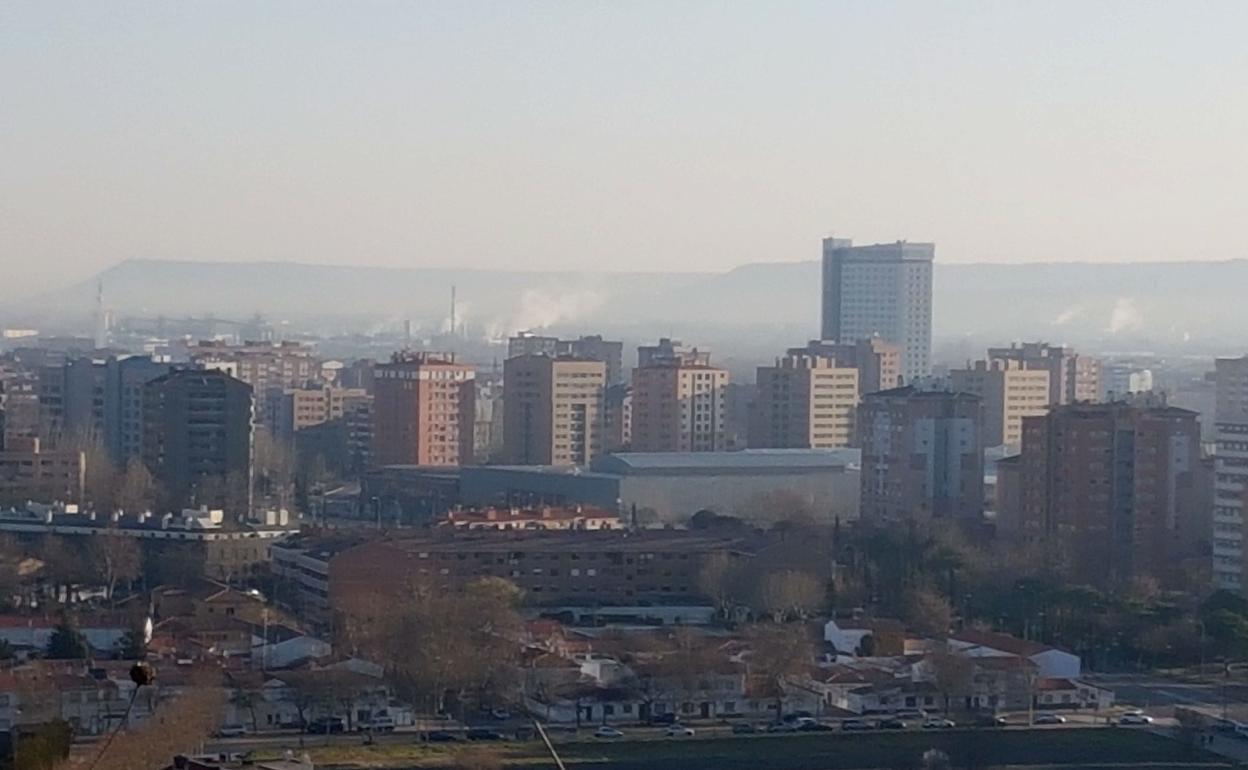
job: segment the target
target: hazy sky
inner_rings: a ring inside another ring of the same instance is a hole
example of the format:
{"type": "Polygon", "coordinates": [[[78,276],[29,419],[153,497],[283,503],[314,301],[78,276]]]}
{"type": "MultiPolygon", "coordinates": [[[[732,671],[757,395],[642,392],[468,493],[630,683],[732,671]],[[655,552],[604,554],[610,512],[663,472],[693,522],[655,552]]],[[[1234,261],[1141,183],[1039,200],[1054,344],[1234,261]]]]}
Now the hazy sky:
{"type": "Polygon", "coordinates": [[[939,261],[1154,260],[1248,257],[1248,2],[752,2],[360,2],[0,2],[0,283],[11,290],[74,280],[128,257],[501,267],[726,269],[744,262],[815,259],[820,237],[832,231],[858,240],[936,240],[939,261]]]}

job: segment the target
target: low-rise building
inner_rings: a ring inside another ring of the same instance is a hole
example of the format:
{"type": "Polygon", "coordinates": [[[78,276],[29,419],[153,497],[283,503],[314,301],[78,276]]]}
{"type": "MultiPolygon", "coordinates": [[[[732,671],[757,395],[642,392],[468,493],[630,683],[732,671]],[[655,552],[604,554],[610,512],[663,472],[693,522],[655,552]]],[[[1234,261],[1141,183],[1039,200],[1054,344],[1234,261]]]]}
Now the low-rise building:
{"type": "Polygon", "coordinates": [[[268,511],[239,525],[226,525],[223,510],[185,509],[179,515],[169,513],[159,516],[147,512],[102,514],[73,505],[52,505],[32,503],[21,508],[0,509],[0,532],[21,536],[52,534],[74,537],[126,537],[135,539],[148,548],[186,548],[185,558],[201,563],[206,577],[227,582],[259,576],[268,570],[270,544],[299,531],[298,523],[292,521],[286,511],[268,511]]]}
{"type": "Polygon", "coordinates": [[[510,508],[458,509],[449,511],[440,525],[462,530],[606,530],[623,529],[618,513],[584,506],[564,507],[543,506],[538,508],[510,508]]]}
{"type": "Polygon", "coordinates": [[[617,604],[622,605],[707,603],[698,579],[707,560],[714,555],[734,559],[746,559],[737,539],[682,531],[611,532],[607,531],[506,533],[480,531],[443,537],[386,538],[363,543],[331,556],[328,565],[329,602],[334,611],[348,615],[374,612],[378,604],[400,599],[414,582],[457,588],[482,577],[506,578],[522,590],[527,603],[540,606],[617,604]]]}
{"type": "Polygon", "coordinates": [[[1049,678],[1078,679],[1081,675],[1081,660],[1078,655],[1041,643],[1021,639],[1006,634],[970,629],[965,629],[949,636],[948,647],[958,654],[973,658],[1023,658],[1035,664],[1038,677],[1049,678]]]}

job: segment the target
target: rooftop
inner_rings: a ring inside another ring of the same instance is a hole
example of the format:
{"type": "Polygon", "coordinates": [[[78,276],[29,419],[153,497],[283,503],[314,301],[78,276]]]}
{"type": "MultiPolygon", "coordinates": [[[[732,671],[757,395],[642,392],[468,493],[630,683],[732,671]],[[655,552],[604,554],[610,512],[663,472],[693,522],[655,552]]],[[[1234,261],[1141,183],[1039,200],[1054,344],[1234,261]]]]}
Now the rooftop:
{"type": "Polygon", "coordinates": [[[949,636],[950,640],[973,646],[982,647],[1019,656],[1027,657],[1043,652],[1054,649],[1047,645],[1037,642],[1025,640],[1006,634],[972,629],[965,629],[949,636]]]}
{"type": "Polygon", "coordinates": [[[652,472],[672,472],[677,471],[710,472],[714,471],[737,472],[755,470],[784,471],[840,469],[860,462],[861,454],[858,449],[748,449],[740,451],[720,452],[641,452],[619,453],[604,456],[595,463],[594,470],[625,475],[652,472]]]}

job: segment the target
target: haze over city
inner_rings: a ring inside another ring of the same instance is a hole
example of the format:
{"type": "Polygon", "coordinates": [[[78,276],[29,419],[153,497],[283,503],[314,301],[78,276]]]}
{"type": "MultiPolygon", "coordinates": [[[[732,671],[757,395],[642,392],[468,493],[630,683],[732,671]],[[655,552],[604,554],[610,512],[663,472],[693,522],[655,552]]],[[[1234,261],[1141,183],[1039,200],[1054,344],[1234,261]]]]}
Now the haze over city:
{"type": "Polygon", "coordinates": [[[1248,179],[1248,90],[1240,34],[1248,19],[1241,3],[783,3],[365,3],[49,3],[8,1],[0,5],[0,169],[0,260],[7,272],[0,294],[59,287],[131,258],[540,269],[727,270],[745,263],[813,260],[819,237],[839,233],[867,242],[908,238],[940,243],[940,262],[1223,260],[1248,256],[1243,180],[1248,179]]]}

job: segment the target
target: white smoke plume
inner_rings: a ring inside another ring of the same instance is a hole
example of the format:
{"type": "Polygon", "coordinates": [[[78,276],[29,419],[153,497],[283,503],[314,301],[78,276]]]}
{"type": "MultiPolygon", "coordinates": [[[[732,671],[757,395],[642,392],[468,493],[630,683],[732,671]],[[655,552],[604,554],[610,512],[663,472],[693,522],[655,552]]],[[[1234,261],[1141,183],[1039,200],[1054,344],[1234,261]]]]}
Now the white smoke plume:
{"type": "Polygon", "coordinates": [[[1111,313],[1108,327],[1108,331],[1113,334],[1138,331],[1143,328],[1145,320],[1143,314],[1134,298],[1124,297],[1116,301],[1111,313]]]}
{"type": "Polygon", "coordinates": [[[1084,315],[1085,311],[1084,307],[1076,305],[1068,308],[1059,313],[1052,321],[1052,325],[1065,325],[1079,318],[1084,315]]]}
{"type": "Polygon", "coordinates": [[[487,329],[487,336],[492,339],[503,339],[520,331],[536,331],[546,329],[557,324],[579,320],[595,312],[605,304],[605,297],[597,291],[585,290],[553,293],[537,289],[526,289],[521,296],[519,306],[509,318],[492,320],[487,329]]]}

